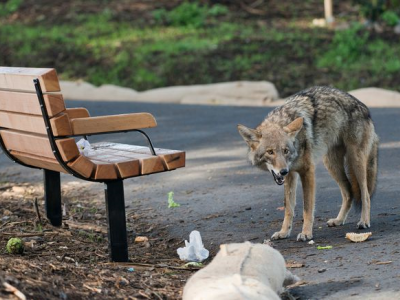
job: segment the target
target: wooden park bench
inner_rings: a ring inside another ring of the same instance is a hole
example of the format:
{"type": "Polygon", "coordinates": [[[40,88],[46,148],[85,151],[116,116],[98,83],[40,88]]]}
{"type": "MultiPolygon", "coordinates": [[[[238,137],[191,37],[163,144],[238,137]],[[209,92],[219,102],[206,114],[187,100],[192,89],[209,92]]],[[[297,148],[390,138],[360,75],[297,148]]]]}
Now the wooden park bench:
{"type": "Polygon", "coordinates": [[[155,127],[157,122],[150,113],[134,113],[109,116],[91,117],[85,108],[66,108],[60,89],[57,73],[54,69],[0,67],[0,143],[4,153],[12,160],[24,166],[44,170],[44,196],[47,216],[52,225],[61,226],[62,220],[60,172],[70,174],[83,180],[105,183],[105,194],[110,255],[112,261],[128,261],[128,255],[123,180],[128,178],[172,170],[185,166],[185,152],[181,151],[154,148],[148,136],[140,129],[155,127]],[[129,131],[138,131],[147,139],[148,147],[111,143],[99,143],[91,144],[93,151],[86,156],[80,154],[75,138],[93,135],[129,131]]]}

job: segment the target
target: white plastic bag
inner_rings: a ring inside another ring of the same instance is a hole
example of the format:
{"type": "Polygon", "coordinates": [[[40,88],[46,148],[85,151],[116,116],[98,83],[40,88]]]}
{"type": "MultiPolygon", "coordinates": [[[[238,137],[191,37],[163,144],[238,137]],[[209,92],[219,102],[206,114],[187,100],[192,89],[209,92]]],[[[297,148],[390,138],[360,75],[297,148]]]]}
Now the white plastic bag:
{"type": "Polygon", "coordinates": [[[177,249],[177,252],[181,260],[188,261],[201,262],[208,258],[209,254],[208,250],[204,248],[201,237],[200,233],[197,231],[192,231],[190,234],[189,239],[189,243],[186,239],[185,242],[185,247],[177,249]]]}
{"type": "Polygon", "coordinates": [[[93,151],[93,150],[89,142],[89,141],[86,140],[82,138],[76,143],[78,147],[79,153],[85,156],[87,156],[91,154],[89,153],[93,151]]]}

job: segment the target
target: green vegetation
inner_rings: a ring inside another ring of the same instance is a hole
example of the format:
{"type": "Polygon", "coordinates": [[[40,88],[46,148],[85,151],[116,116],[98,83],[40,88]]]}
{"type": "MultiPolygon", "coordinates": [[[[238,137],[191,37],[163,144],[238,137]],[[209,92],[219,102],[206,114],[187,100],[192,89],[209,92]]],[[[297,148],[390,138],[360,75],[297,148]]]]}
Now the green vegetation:
{"type": "Polygon", "coordinates": [[[378,22],[376,21],[383,20],[388,26],[395,26],[399,20],[398,13],[400,13],[400,0],[353,0],[353,3],[358,4],[360,8],[360,12],[364,17],[373,22],[378,22]]]}
{"type": "Polygon", "coordinates": [[[217,4],[212,6],[211,8],[207,6],[203,6],[196,2],[184,2],[172,10],[168,11],[164,9],[158,9],[153,12],[153,16],[157,23],[162,24],[166,24],[172,26],[188,26],[198,28],[205,25],[208,18],[218,17],[219,16],[228,14],[228,10],[225,6],[217,4]]]}
{"type": "Polygon", "coordinates": [[[0,17],[9,15],[17,11],[21,4],[22,4],[23,0],[7,0],[9,1],[5,1],[5,3],[0,3],[0,17]]]}
{"type": "Polygon", "coordinates": [[[387,25],[392,27],[398,25],[400,21],[400,19],[396,12],[395,12],[391,10],[388,10],[383,13],[382,12],[381,18],[383,22],[387,25]]]}
{"type": "Polygon", "coordinates": [[[358,76],[361,74],[367,74],[371,78],[389,78],[398,76],[400,69],[400,59],[398,53],[400,53],[400,45],[397,43],[389,43],[377,38],[372,38],[369,32],[364,30],[361,26],[354,26],[348,30],[336,32],[328,51],[317,59],[317,67],[322,68],[328,68],[335,72],[342,72],[350,78],[353,77],[353,79],[347,82],[339,82],[338,87],[346,89],[352,89],[357,88],[360,84],[358,76]]]}
{"type": "MultiPolygon", "coordinates": [[[[269,80],[276,84],[283,97],[312,85],[332,85],[347,90],[370,85],[392,88],[397,87],[400,68],[400,44],[368,32],[361,24],[338,31],[301,25],[295,20],[287,20],[285,24],[268,25],[253,19],[249,19],[223,5],[201,5],[196,2],[185,2],[171,9],[162,8],[153,10],[144,18],[133,21],[119,17],[118,12],[108,7],[105,0],[104,7],[96,13],[70,14],[67,21],[63,19],[53,21],[50,25],[45,17],[40,16],[32,21],[14,20],[10,17],[0,18],[0,65],[12,66],[55,67],[63,80],[82,79],[97,85],[109,83],[141,90],[165,86],[210,83],[237,80],[269,80]]],[[[10,0],[1,6],[9,6],[7,15],[24,8],[21,0],[10,0]]],[[[395,24],[395,15],[388,10],[380,17],[389,25],[395,24]]]]}

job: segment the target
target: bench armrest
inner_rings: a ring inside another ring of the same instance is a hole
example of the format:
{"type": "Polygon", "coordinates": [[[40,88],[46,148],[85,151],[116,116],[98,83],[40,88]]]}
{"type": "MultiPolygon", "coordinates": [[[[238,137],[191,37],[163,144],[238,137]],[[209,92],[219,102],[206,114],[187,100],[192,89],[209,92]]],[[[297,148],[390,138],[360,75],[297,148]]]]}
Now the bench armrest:
{"type": "Polygon", "coordinates": [[[87,135],[99,133],[117,132],[119,131],[140,129],[156,127],[157,125],[155,118],[151,114],[147,113],[134,113],[130,114],[126,114],[107,116],[92,117],[88,117],[78,118],[70,120],[73,135],[87,135]]]}
{"type": "Polygon", "coordinates": [[[90,117],[90,115],[87,109],[85,108],[67,108],[66,110],[67,116],[68,114],[69,119],[82,118],[86,117],[90,117]]]}

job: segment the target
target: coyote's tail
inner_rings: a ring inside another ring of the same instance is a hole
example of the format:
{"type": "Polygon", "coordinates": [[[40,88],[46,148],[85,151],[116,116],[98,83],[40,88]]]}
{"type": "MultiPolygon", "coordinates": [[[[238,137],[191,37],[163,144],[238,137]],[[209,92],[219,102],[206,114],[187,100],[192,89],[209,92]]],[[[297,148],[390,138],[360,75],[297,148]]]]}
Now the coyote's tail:
{"type": "MultiPolygon", "coordinates": [[[[367,175],[367,185],[369,194],[371,199],[374,193],[376,185],[377,180],[378,160],[378,139],[375,135],[371,150],[369,154],[367,163],[366,167],[367,175]]],[[[355,206],[357,210],[360,210],[362,205],[361,200],[361,193],[360,189],[355,173],[358,170],[354,170],[350,164],[349,169],[349,178],[351,185],[352,194],[354,201],[355,206]]]]}

